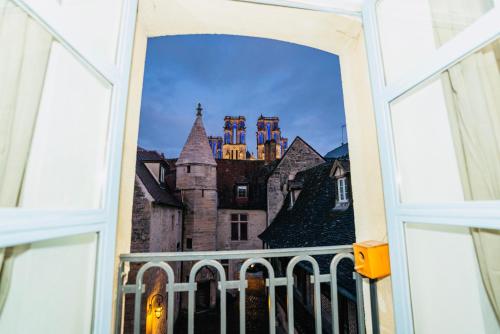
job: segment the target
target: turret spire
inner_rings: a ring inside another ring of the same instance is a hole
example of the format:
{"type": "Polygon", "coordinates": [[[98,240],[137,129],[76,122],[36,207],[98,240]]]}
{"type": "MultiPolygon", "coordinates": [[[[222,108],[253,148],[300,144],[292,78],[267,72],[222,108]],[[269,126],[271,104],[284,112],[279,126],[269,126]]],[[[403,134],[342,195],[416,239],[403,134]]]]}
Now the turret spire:
{"type": "Polygon", "coordinates": [[[203,108],[201,107],[201,103],[198,103],[196,110],[197,110],[196,116],[202,116],[202,112],[203,108]]]}

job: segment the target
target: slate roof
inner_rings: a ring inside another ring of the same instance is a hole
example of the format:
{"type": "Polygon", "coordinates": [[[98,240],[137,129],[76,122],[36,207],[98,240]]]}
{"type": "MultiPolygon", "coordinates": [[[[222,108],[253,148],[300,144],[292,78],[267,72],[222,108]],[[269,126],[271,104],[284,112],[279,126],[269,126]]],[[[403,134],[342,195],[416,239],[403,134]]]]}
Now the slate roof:
{"type": "MultiPolygon", "coordinates": [[[[259,237],[272,248],[285,248],[328,246],[337,245],[348,245],[355,242],[354,216],[352,205],[342,211],[334,210],[336,190],[334,180],[329,176],[334,162],[330,161],[298,173],[294,179],[303,181],[303,187],[293,207],[289,209],[289,194],[284,202],[285,203],[271,224],[259,237]]],[[[352,278],[353,265],[349,260],[343,260],[339,265],[339,281],[340,291],[351,298],[355,293],[355,284],[352,278]]],[[[320,256],[316,257],[322,273],[328,273],[331,256],[320,256]]],[[[305,269],[310,270],[306,264],[305,269]]]]}
{"type": "Polygon", "coordinates": [[[216,164],[212,151],[209,144],[208,139],[203,123],[201,113],[199,113],[196,118],[189,135],[176,163],[177,165],[190,164],[198,164],[211,165],[215,166],[216,164]]]}
{"type": "Polygon", "coordinates": [[[217,187],[219,199],[219,208],[244,209],[257,209],[266,210],[267,204],[266,180],[268,176],[275,164],[267,164],[263,161],[255,160],[216,160],[217,164],[217,187]],[[239,184],[243,185],[248,184],[248,200],[237,199],[235,195],[236,193],[236,186],[239,184]]]}
{"type": "Polygon", "coordinates": [[[149,162],[155,162],[168,164],[164,157],[157,152],[138,149],[136,164],[136,174],[144,185],[148,192],[153,198],[155,204],[164,205],[175,207],[182,207],[182,203],[176,198],[171,187],[168,184],[161,187],[144,163],[149,162]]]}
{"type": "Polygon", "coordinates": [[[334,149],[327,153],[324,157],[326,159],[335,159],[344,158],[348,157],[349,153],[348,148],[348,143],[346,143],[334,149]]]}

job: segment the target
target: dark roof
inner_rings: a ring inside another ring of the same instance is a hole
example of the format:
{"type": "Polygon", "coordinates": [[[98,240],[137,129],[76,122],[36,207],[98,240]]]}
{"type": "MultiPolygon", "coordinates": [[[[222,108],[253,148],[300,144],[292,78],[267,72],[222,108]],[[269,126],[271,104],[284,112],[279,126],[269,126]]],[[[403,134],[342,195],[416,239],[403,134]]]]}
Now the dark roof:
{"type": "Polygon", "coordinates": [[[267,198],[266,181],[267,177],[274,165],[275,164],[265,164],[265,162],[260,160],[229,160],[223,159],[221,160],[216,160],[217,164],[217,187],[219,199],[219,208],[244,209],[258,209],[265,210],[267,206],[267,198]],[[236,198],[236,186],[248,184],[248,199],[244,200],[236,198]]]}
{"type": "MultiPolygon", "coordinates": [[[[334,210],[336,190],[334,180],[329,176],[334,162],[330,161],[298,173],[294,179],[303,181],[303,187],[293,207],[289,208],[290,193],[286,199],[282,208],[270,225],[259,237],[272,248],[286,248],[343,245],[349,245],[355,242],[354,216],[352,205],[345,210],[334,210]]],[[[349,261],[343,260],[339,265],[339,285],[352,296],[355,290],[355,286],[352,277],[353,266],[349,261]]],[[[329,266],[332,256],[316,256],[322,274],[329,272],[329,266]]]]}
{"type": "Polygon", "coordinates": [[[176,198],[171,188],[168,184],[161,186],[159,184],[144,163],[151,162],[155,162],[164,164],[168,164],[164,157],[157,152],[154,151],[138,150],[136,164],[136,174],[144,185],[148,192],[153,198],[156,204],[178,207],[182,206],[181,202],[176,198]]]}
{"type": "Polygon", "coordinates": [[[336,159],[348,157],[349,153],[348,148],[348,143],[345,143],[327,153],[324,157],[324,158],[329,159],[336,159]]]}

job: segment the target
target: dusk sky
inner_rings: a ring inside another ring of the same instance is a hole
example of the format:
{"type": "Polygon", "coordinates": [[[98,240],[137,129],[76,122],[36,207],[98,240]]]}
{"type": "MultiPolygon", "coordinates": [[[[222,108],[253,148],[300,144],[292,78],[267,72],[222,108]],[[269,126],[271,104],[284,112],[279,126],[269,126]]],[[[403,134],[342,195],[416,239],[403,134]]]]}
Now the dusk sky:
{"type": "Polygon", "coordinates": [[[142,99],[139,139],[139,145],[144,148],[163,152],[169,158],[178,156],[186,140],[195,118],[195,107],[199,101],[204,108],[203,119],[208,135],[223,135],[223,118],[227,115],[244,115],[247,121],[247,147],[250,152],[256,152],[256,121],[260,114],[279,117],[282,136],[289,138],[290,144],[297,135],[301,137],[323,155],[341,144],[342,132],[341,127],[345,122],[339,60],[337,56],[319,50],[298,45],[269,39],[222,35],[185,35],[152,38],[148,40],[142,99]]]}

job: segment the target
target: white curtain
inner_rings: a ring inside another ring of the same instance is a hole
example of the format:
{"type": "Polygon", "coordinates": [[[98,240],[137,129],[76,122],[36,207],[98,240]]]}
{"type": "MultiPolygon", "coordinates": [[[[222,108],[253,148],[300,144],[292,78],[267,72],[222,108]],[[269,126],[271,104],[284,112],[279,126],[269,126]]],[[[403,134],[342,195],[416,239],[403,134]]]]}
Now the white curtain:
{"type": "MultiPolygon", "coordinates": [[[[14,207],[18,205],[18,200],[22,185],[24,172],[28,156],[44,80],[52,39],[49,33],[42,28],[24,12],[9,1],[0,0],[0,207],[14,207]]],[[[0,249],[0,312],[7,296],[14,256],[19,249],[0,249]]]]}
{"type": "MultiPolygon", "coordinates": [[[[465,200],[500,200],[500,39],[469,56],[443,73],[441,79],[444,88],[451,128],[464,192],[465,200]]],[[[431,8],[437,47],[442,45],[494,6],[493,0],[429,0],[431,8]]],[[[474,228],[471,232],[484,285],[498,321],[500,322],[500,231],[474,228]]]]}

